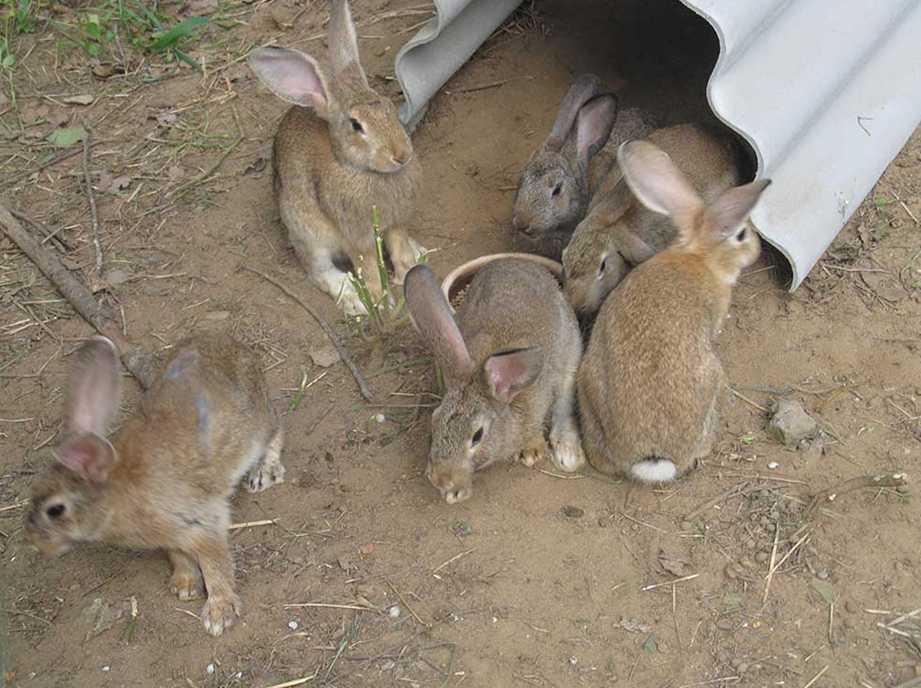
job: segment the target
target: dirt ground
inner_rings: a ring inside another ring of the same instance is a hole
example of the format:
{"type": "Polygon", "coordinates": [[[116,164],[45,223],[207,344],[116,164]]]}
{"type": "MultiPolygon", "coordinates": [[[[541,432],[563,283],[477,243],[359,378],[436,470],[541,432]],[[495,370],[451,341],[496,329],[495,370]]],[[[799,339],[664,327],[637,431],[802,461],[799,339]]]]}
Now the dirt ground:
{"type": "MultiPolygon", "coordinates": [[[[784,265],[770,250],[741,280],[719,346],[737,396],[726,409],[720,448],[699,471],[665,489],[634,488],[596,474],[557,477],[550,466],[499,465],[478,476],[474,498],[450,507],[424,479],[433,378],[427,354],[408,326],[382,343],[351,336],[330,300],[307,283],[280,226],[271,196],[270,138],[285,106],[259,85],[242,60],[249,47],[270,41],[321,52],[325,2],[220,2],[213,22],[187,50],[205,66],[204,74],[114,44],[94,67],[81,51],[42,30],[16,39],[21,60],[3,86],[0,180],[4,204],[31,218],[30,231],[54,235],[44,243],[115,308],[130,339],[157,352],[194,330],[228,327],[263,353],[275,406],[287,421],[286,482],[260,495],[239,494],[234,503],[235,522],[273,521],[233,531],[232,542],[244,615],[220,639],[207,636],[196,618],[201,602],[181,603],[167,591],[168,565],[162,554],[89,546],[49,562],[26,544],[22,524],[30,483],[49,461],[58,432],[69,355],[91,331],[7,239],[0,239],[0,548],[8,685],[27,687],[434,686],[831,687],[893,688],[921,676],[921,621],[907,614],[921,607],[921,518],[912,488],[839,491],[808,509],[814,495],[852,478],[904,470],[914,478],[921,449],[921,241],[921,133],[916,132],[803,286],[790,295],[784,265]],[[311,358],[327,347],[319,327],[272,285],[239,268],[244,264],[276,276],[337,326],[374,390],[375,404],[363,402],[343,365],[321,368],[311,358]],[[98,206],[105,279],[97,280],[81,154],[37,170],[53,151],[43,139],[55,128],[83,122],[93,131],[91,168],[98,206]],[[819,421],[820,437],[797,449],[787,449],[765,434],[766,407],[777,397],[795,398],[819,421]],[[93,95],[91,105],[63,102],[76,95],[93,95]],[[126,52],[127,75],[109,64],[126,52]]],[[[439,274],[476,255],[511,248],[508,220],[518,171],[550,126],[556,105],[574,73],[591,69],[621,88],[623,102],[649,109],[668,122],[705,116],[704,85],[717,50],[711,31],[678,3],[543,0],[514,14],[440,93],[413,139],[427,174],[413,230],[439,274]]],[[[395,96],[393,55],[431,10],[418,0],[353,0],[362,53],[374,85],[395,96]]],[[[162,11],[182,17],[190,6],[161,2],[162,11]]],[[[137,386],[126,378],[127,412],[137,401],[137,386]]],[[[61,22],[78,10],[57,6],[61,22]]]]}

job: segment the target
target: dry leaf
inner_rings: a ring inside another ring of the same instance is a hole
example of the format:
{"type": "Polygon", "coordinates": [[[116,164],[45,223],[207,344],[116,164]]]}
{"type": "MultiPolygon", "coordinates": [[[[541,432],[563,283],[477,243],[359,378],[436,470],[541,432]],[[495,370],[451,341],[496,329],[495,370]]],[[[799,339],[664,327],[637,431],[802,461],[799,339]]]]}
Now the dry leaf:
{"type": "Polygon", "coordinates": [[[374,543],[367,543],[359,547],[359,552],[363,555],[369,555],[373,553],[375,549],[374,543]]]}
{"type": "Polygon", "coordinates": [[[174,124],[178,119],[178,115],[175,113],[167,110],[159,113],[155,116],[157,121],[160,125],[168,126],[174,124]]]}

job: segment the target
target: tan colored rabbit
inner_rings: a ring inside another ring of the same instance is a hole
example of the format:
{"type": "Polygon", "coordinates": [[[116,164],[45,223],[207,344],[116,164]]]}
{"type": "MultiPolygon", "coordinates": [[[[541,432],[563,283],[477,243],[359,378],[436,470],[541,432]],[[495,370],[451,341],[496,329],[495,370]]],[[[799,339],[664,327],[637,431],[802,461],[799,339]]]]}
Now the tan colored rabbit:
{"type": "MultiPolygon", "coordinates": [[[[597,312],[605,298],[620,282],[630,268],[643,262],[669,245],[675,237],[675,230],[669,218],[644,207],[634,196],[619,166],[615,164],[593,198],[588,214],[578,225],[563,253],[564,279],[564,292],[578,314],[591,314],[597,312]]],[[[655,130],[645,138],[665,151],[707,203],[738,182],[740,150],[730,134],[717,127],[693,124],[682,124],[655,130]]]]}
{"type": "Polygon", "coordinates": [[[273,147],[274,191],[282,219],[298,257],[318,287],[340,301],[345,312],[352,315],[366,312],[347,274],[360,270],[374,298],[381,298],[382,290],[372,226],[372,206],[377,206],[386,249],[393,264],[396,282],[401,284],[405,274],[425,250],[408,235],[406,226],[414,209],[422,171],[408,135],[392,102],[373,91],[360,64],[355,31],[347,0],[333,0],[329,28],[329,70],[322,68],[313,57],[292,49],[268,47],[254,50],[247,60],[259,79],[280,98],[294,104],[280,123],[273,147]]]}
{"type": "Polygon", "coordinates": [[[283,480],[284,470],[279,458],[284,436],[272,413],[259,358],[249,349],[228,337],[202,336],[178,343],[173,357],[139,409],[109,441],[106,432],[120,405],[120,364],[114,344],[99,336],[85,343],[75,355],[67,405],[67,436],[56,452],[57,460],[32,487],[32,505],[25,527],[37,549],[50,556],[60,555],[79,543],[98,542],[144,549],[164,549],[172,564],[171,590],[183,601],[208,593],[201,617],[207,632],[219,636],[240,614],[240,601],[234,590],[233,563],[227,537],[230,515],[229,498],[242,477],[249,491],[259,491],[283,480]]]}
{"type": "Polygon", "coordinates": [[[472,279],[455,319],[431,269],[419,264],[406,275],[405,296],[413,323],[434,352],[435,361],[444,375],[447,392],[432,417],[432,442],[426,476],[450,504],[471,497],[473,473],[493,463],[521,455],[529,466],[548,454],[543,427],[550,416],[550,442],[554,463],[563,471],[575,471],[585,463],[574,415],[574,383],[582,348],[581,334],[573,311],[563,297],[557,281],[545,267],[524,258],[503,258],[484,265],[472,279]]]}
{"type": "Polygon", "coordinates": [[[761,242],[746,218],[769,183],[766,179],[727,190],[708,205],[665,152],[646,141],[633,141],[622,145],[617,159],[632,193],[650,210],[670,217],[678,233],[674,244],[634,269],[603,303],[578,374],[578,393],[584,449],[589,462],[598,470],[648,482],[670,481],[710,453],[718,427],[718,406],[726,378],[712,342],[729,308],[732,288],[742,270],[758,258],[761,242]]]}

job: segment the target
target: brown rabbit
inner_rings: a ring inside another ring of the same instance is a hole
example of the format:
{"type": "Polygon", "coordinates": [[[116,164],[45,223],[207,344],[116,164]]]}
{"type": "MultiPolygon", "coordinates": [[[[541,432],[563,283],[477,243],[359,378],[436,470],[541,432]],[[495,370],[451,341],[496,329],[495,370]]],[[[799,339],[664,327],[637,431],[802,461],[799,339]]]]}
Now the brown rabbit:
{"type": "Polygon", "coordinates": [[[396,282],[401,284],[405,274],[425,250],[407,234],[406,225],[414,209],[422,171],[409,138],[391,101],[373,91],[360,64],[355,31],[347,0],[333,0],[329,28],[329,70],[322,68],[313,57],[292,49],[270,47],[254,50],[247,60],[259,79],[280,98],[295,105],[283,117],[274,140],[273,155],[274,191],[282,219],[298,257],[318,287],[340,301],[345,312],[352,315],[366,312],[347,274],[351,271],[360,271],[374,298],[382,298],[382,284],[376,261],[376,248],[372,226],[372,206],[377,206],[386,249],[393,264],[396,282]]]}
{"type": "Polygon", "coordinates": [[[552,459],[561,470],[573,472],[585,463],[573,409],[575,376],[582,351],[582,341],[575,315],[563,297],[558,283],[545,267],[521,258],[502,258],[482,266],[467,289],[455,319],[432,271],[425,265],[416,266],[408,273],[405,286],[406,301],[414,324],[435,354],[435,361],[444,375],[447,391],[432,417],[432,443],[426,476],[450,504],[471,497],[473,473],[495,462],[520,456],[530,466],[548,453],[543,429],[549,416],[552,459]]]}
{"type": "MultiPolygon", "coordinates": [[[[634,196],[619,166],[615,164],[594,196],[587,215],[578,225],[563,253],[564,279],[564,292],[577,313],[589,315],[596,313],[607,295],[616,287],[630,269],[667,247],[675,237],[675,228],[669,219],[643,206],[634,196]]],[[[664,150],[707,202],[738,183],[741,151],[730,134],[714,126],[695,124],[681,124],[655,130],[644,138],[664,150]]]]}
{"type": "Polygon", "coordinates": [[[173,566],[171,589],[182,601],[208,593],[201,617],[207,632],[219,636],[240,614],[240,601],[234,590],[233,564],[227,538],[230,516],[229,499],[241,477],[250,491],[259,491],[283,480],[284,469],[279,459],[284,436],[272,413],[260,361],[253,351],[228,337],[202,336],[179,342],[168,365],[137,411],[109,441],[106,431],[118,409],[120,397],[120,364],[114,345],[102,336],[90,340],[75,353],[67,406],[67,436],[56,452],[57,460],[34,485],[26,529],[34,545],[48,556],[60,555],[80,543],[99,542],[136,548],[165,550],[173,566]]]}
{"type": "Polygon", "coordinates": [[[631,141],[620,147],[618,162],[633,193],[649,210],[669,216],[677,231],[676,243],[634,269],[603,303],[578,374],[578,393],[584,449],[589,462],[598,470],[648,482],[670,481],[710,453],[718,427],[718,406],[726,377],[712,342],[729,308],[732,288],[742,269],[758,258],[761,242],[746,218],[770,181],[764,180],[729,189],[707,206],[691,183],[663,151],[647,141],[631,141]]]}

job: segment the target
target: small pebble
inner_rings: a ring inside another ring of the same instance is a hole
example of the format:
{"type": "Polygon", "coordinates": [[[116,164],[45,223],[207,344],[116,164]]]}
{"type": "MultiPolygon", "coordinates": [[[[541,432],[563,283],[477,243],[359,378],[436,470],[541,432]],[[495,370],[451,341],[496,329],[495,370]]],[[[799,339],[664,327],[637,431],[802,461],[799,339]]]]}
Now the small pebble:
{"type": "Polygon", "coordinates": [[[578,660],[576,656],[571,656],[568,661],[570,665],[575,666],[578,664],[578,660]]]}
{"type": "Polygon", "coordinates": [[[288,628],[293,631],[297,629],[298,627],[298,622],[296,621],[290,621],[288,624],[288,628]]]}
{"type": "Polygon", "coordinates": [[[395,606],[390,607],[388,611],[389,616],[394,619],[398,618],[401,614],[401,608],[397,605],[393,605],[395,606]]]}
{"type": "Polygon", "coordinates": [[[379,413],[374,416],[374,420],[378,423],[381,424],[385,422],[386,418],[384,414],[383,413],[379,413]]]}
{"type": "Polygon", "coordinates": [[[105,672],[109,672],[110,670],[110,666],[106,665],[102,667],[102,671],[105,672]]]}
{"type": "Polygon", "coordinates": [[[774,470],[778,468],[779,468],[780,464],[778,462],[774,462],[772,461],[767,464],[767,468],[774,470]]]}
{"type": "Polygon", "coordinates": [[[214,664],[213,663],[209,663],[206,668],[206,673],[210,675],[214,674],[216,669],[214,664]]]}

